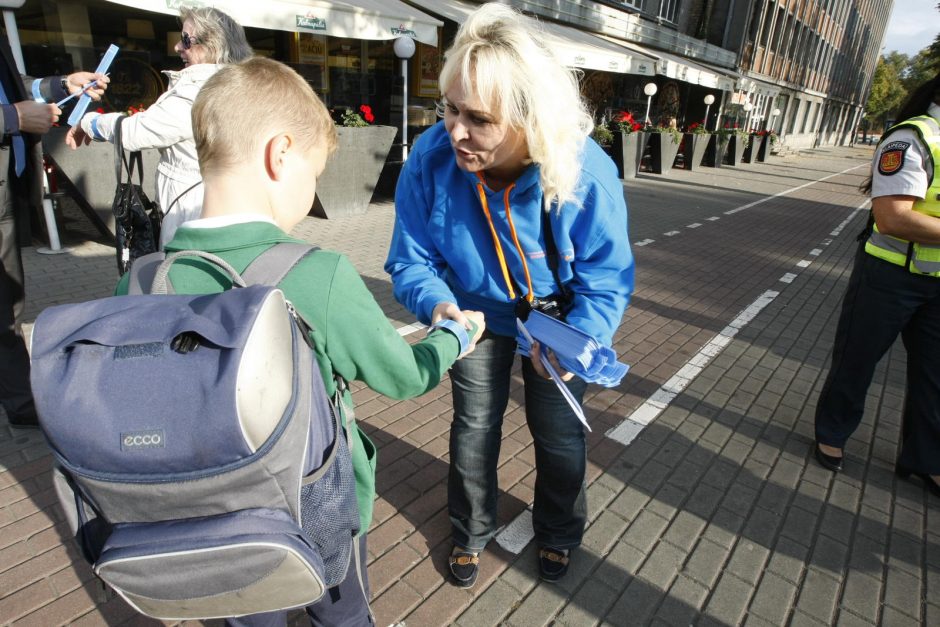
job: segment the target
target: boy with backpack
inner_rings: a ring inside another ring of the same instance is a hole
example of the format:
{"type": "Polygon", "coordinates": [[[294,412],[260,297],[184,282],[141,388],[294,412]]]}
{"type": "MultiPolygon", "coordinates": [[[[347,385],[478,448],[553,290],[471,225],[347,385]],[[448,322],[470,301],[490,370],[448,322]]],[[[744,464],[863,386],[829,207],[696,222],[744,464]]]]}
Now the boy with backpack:
{"type": "MultiPolygon", "coordinates": [[[[182,225],[165,248],[168,256],[180,251],[199,251],[215,255],[231,266],[224,271],[205,259],[187,257],[167,263],[169,282],[176,294],[216,294],[234,287],[229,272],[247,273],[252,262],[277,245],[302,243],[286,234],[306,216],[314,200],[317,179],[337,142],[333,121],[323,104],[297,72],[276,61],[258,57],[223,68],[205,83],[192,109],[193,128],[205,190],[202,218],[182,225]]],[[[300,255],[277,286],[307,327],[316,363],[327,395],[337,399],[351,458],[358,504],[359,542],[353,541],[345,577],[306,610],[317,625],[368,625],[374,623],[368,603],[365,538],[371,519],[374,496],[375,447],[352,420],[351,397],[342,380],[360,380],[377,392],[398,400],[422,395],[436,386],[455,360],[471,350],[485,328],[482,313],[468,311],[469,329],[451,323],[433,327],[425,338],[411,346],[396,332],[347,258],[336,252],[317,250],[300,255]]],[[[164,433],[153,429],[129,434],[126,443],[130,455],[164,444],[164,433]]],[[[287,612],[277,611],[226,619],[230,625],[285,625],[287,612]]],[[[173,351],[197,355],[206,341],[201,335],[186,339],[182,333],[174,339],[173,351]]],[[[155,351],[146,342],[122,350],[124,356],[149,358],[155,351]]],[[[127,293],[134,280],[126,274],[116,289],[118,296],[127,293]]],[[[265,369],[255,368],[263,386],[265,369]]],[[[231,569],[240,569],[242,561],[232,560],[231,569]]],[[[85,348],[81,339],[70,350],[85,348]]],[[[192,430],[202,428],[194,416],[192,430]]],[[[88,486],[100,488],[94,476],[88,486]]],[[[49,437],[54,449],[58,451],[55,437],[49,437]]],[[[175,390],[163,390],[169,399],[175,390]]]]}
{"type": "MultiPolygon", "coordinates": [[[[223,68],[205,84],[193,106],[193,128],[205,190],[202,219],[183,225],[166,247],[168,252],[193,249],[215,253],[239,270],[275,242],[292,241],[287,233],[307,215],[315,197],[316,180],[337,143],[335,127],[327,109],[303,79],[287,66],[265,58],[257,58],[223,68]]],[[[437,385],[454,360],[472,348],[485,326],[480,312],[467,312],[473,328],[438,327],[420,342],[410,346],[391,325],[349,260],[337,253],[318,250],[301,261],[279,285],[287,298],[311,325],[318,364],[329,395],[335,392],[334,372],[346,380],[360,380],[379,393],[399,400],[422,395],[437,385]]],[[[365,539],[370,522],[374,497],[375,447],[355,424],[345,425],[359,441],[351,445],[360,518],[360,564],[351,564],[346,579],[309,610],[323,624],[369,624],[365,539]]],[[[230,287],[203,267],[176,267],[169,275],[177,292],[209,293],[230,287]]],[[[343,392],[345,407],[351,407],[351,394],[343,392]]],[[[231,622],[235,624],[262,624],[261,620],[231,622]]]]}

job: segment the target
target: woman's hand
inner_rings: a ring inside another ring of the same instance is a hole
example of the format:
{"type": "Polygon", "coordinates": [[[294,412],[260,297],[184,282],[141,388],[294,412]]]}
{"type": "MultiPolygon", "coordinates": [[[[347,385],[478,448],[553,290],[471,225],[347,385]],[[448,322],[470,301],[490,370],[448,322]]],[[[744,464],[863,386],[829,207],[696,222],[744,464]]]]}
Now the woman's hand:
{"type": "MultiPolygon", "coordinates": [[[[466,318],[476,324],[476,332],[470,339],[468,348],[461,357],[465,356],[473,351],[477,343],[482,336],[485,329],[485,324],[484,315],[482,312],[470,310],[463,310],[462,312],[466,318]]],[[[470,329],[469,324],[468,326],[468,332],[470,329]]]]}
{"type": "MultiPolygon", "coordinates": [[[[539,375],[547,379],[551,379],[551,376],[541,362],[540,356],[542,349],[541,345],[537,342],[533,342],[530,347],[530,357],[534,368],[539,375]]],[[[573,379],[573,373],[568,372],[561,367],[554,354],[547,347],[545,350],[549,361],[563,382],[573,379]]]]}
{"type": "Polygon", "coordinates": [[[65,140],[66,145],[74,150],[83,145],[87,145],[91,142],[91,138],[85,133],[80,124],[76,124],[70,128],[66,135],[65,140]]]}
{"type": "Polygon", "coordinates": [[[448,302],[441,302],[436,305],[432,312],[432,316],[431,321],[432,325],[444,319],[453,320],[468,330],[468,333],[471,329],[471,319],[477,326],[477,333],[470,339],[469,348],[460,356],[462,357],[473,351],[482,334],[485,329],[485,322],[482,312],[467,310],[460,310],[456,304],[448,302]]]}

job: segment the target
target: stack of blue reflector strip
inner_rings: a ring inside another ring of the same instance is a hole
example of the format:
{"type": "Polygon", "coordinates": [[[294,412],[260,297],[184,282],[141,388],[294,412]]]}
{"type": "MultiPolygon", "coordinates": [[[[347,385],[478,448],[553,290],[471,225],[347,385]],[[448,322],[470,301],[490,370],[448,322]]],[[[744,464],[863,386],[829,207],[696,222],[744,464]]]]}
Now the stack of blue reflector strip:
{"type": "MultiPolygon", "coordinates": [[[[608,387],[616,387],[629,370],[629,365],[617,361],[616,352],[611,348],[600,344],[593,338],[568,324],[537,311],[532,311],[524,325],[535,340],[550,348],[563,368],[589,382],[608,387]]],[[[517,337],[517,353],[529,357],[529,343],[520,333],[517,337]]]]}

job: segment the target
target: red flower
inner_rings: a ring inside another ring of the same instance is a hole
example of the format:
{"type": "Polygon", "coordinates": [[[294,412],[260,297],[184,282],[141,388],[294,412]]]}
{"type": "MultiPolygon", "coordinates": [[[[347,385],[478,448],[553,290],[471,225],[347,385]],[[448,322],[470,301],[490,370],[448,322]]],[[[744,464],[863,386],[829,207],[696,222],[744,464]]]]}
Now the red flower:
{"type": "Polygon", "coordinates": [[[103,108],[100,107],[96,109],[96,112],[100,114],[104,114],[105,112],[103,108]]]}
{"type": "Polygon", "coordinates": [[[364,119],[369,123],[373,123],[375,119],[370,106],[364,104],[359,107],[364,119]]]}
{"type": "Polygon", "coordinates": [[[616,122],[634,123],[634,119],[631,113],[626,111],[621,111],[614,115],[613,121],[616,122]]]}

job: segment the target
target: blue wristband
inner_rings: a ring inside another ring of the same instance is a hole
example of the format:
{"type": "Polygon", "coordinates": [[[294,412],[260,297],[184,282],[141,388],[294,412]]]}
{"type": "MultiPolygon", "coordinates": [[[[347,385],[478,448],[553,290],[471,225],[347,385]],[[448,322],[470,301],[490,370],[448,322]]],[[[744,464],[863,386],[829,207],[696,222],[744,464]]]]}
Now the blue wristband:
{"type": "Polygon", "coordinates": [[[41,103],[45,103],[46,102],[41,93],[41,79],[35,79],[31,85],[31,91],[34,101],[41,103]]]}
{"type": "Polygon", "coordinates": [[[458,339],[460,347],[459,355],[463,355],[469,347],[470,340],[466,328],[454,320],[448,319],[443,319],[431,326],[430,331],[438,329],[443,329],[448,331],[454,335],[458,339]]]}
{"type": "Polygon", "coordinates": [[[93,139],[97,141],[103,141],[104,139],[98,129],[97,123],[99,115],[97,115],[91,119],[91,127],[93,134],[93,139]]]}

